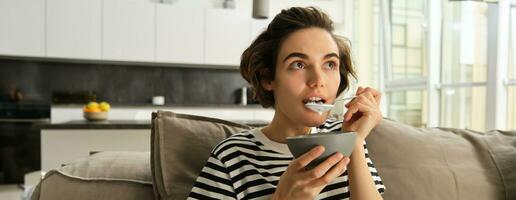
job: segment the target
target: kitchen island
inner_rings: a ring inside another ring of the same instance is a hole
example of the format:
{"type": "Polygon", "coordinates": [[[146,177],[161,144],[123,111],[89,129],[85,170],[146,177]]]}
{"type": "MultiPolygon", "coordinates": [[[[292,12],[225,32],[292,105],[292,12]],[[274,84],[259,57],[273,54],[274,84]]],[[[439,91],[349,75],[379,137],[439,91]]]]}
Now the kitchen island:
{"type": "Polygon", "coordinates": [[[95,122],[91,122],[84,120],[72,120],[72,121],[61,123],[53,123],[41,125],[41,170],[45,172],[50,170],[75,161],[79,159],[83,159],[94,153],[104,151],[133,151],[146,152],[150,151],[150,143],[151,125],[150,120],[110,120],[95,122]]]}
{"type": "MultiPolygon", "coordinates": [[[[165,105],[161,106],[153,105],[111,105],[111,109],[108,114],[108,120],[126,120],[151,121],[151,113],[157,110],[171,111],[172,112],[186,114],[197,115],[215,118],[231,121],[271,121],[274,114],[274,110],[270,108],[266,109],[258,105],[248,105],[246,106],[236,105],[165,105]]],[[[67,105],[51,105],[51,122],[52,124],[69,122],[73,120],[83,120],[82,105],[74,104],[67,105]]]]}
{"type": "MultiPolygon", "coordinates": [[[[41,133],[41,169],[44,173],[49,170],[74,161],[85,158],[94,153],[104,151],[127,151],[150,152],[151,120],[109,120],[101,121],[73,120],[67,122],[57,123],[52,123],[40,125],[41,133]]],[[[257,127],[266,125],[269,121],[261,120],[229,120],[231,121],[257,127]]]]}
{"type": "Polygon", "coordinates": [[[71,121],[60,123],[56,123],[44,124],[39,127],[42,129],[53,129],[57,130],[64,129],[151,129],[151,120],[111,120],[97,121],[77,120],[71,120],[71,121]]]}

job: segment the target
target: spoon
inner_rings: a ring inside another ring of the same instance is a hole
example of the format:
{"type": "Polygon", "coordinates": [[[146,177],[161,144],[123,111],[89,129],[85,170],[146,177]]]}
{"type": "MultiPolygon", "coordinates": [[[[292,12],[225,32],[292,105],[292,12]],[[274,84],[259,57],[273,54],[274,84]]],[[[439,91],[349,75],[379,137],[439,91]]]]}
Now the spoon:
{"type": "Polygon", "coordinates": [[[306,103],[305,106],[315,112],[317,112],[320,114],[322,114],[322,112],[325,112],[333,108],[335,104],[337,101],[341,101],[350,100],[356,97],[357,96],[352,96],[344,98],[336,100],[335,100],[333,104],[327,104],[310,102],[306,103]]]}

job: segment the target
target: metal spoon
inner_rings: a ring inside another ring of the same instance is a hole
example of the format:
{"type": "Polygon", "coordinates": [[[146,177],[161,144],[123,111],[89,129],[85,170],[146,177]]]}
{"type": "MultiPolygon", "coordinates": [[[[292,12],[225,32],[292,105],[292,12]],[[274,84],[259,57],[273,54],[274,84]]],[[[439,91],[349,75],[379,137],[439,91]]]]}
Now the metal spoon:
{"type": "Polygon", "coordinates": [[[350,100],[356,97],[357,96],[351,96],[349,97],[344,98],[336,100],[335,100],[333,104],[327,104],[310,102],[306,103],[305,106],[315,112],[318,112],[319,114],[323,114],[321,113],[324,112],[328,111],[333,108],[335,104],[337,101],[341,101],[350,100]]]}

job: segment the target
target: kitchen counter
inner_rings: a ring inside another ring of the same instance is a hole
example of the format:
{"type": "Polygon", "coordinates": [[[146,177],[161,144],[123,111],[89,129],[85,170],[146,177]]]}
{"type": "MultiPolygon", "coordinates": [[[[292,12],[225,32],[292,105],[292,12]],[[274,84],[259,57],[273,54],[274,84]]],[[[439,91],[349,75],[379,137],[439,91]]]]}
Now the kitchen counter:
{"type": "MultiPolygon", "coordinates": [[[[72,120],[67,122],[61,123],[56,123],[42,124],[38,126],[41,129],[151,129],[151,120],[112,120],[98,121],[76,120],[72,120]]],[[[255,127],[259,127],[267,125],[268,123],[267,121],[259,120],[230,120],[233,122],[244,124],[255,127]]]]}
{"type": "MultiPolygon", "coordinates": [[[[194,108],[195,109],[211,109],[215,108],[220,109],[265,109],[259,104],[249,104],[245,105],[235,104],[167,104],[163,105],[145,104],[117,104],[113,103],[110,107],[121,108],[153,108],[164,109],[177,108],[186,109],[184,108],[190,109],[194,108]]],[[[51,107],[60,108],[78,108],[76,107],[82,108],[83,104],[52,104],[51,107]]]]}
{"type": "Polygon", "coordinates": [[[42,129],[151,129],[151,120],[112,120],[98,121],[76,120],[72,120],[67,122],[61,123],[55,123],[45,124],[38,126],[42,129]]]}
{"type": "Polygon", "coordinates": [[[95,122],[85,120],[83,116],[82,105],[52,105],[51,110],[51,122],[37,126],[41,131],[41,170],[46,171],[60,166],[63,164],[72,162],[77,159],[89,156],[91,152],[108,151],[150,151],[151,129],[151,113],[157,110],[165,110],[180,113],[210,117],[257,127],[266,125],[272,118],[274,113],[274,109],[265,109],[258,106],[236,106],[206,107],[182,107],[160,106],[131,106],[113,105],[108,114],[108,120],[95,122]]]}
{"type": "MultiPolygon", "coordinates": [[[[108,115],[108,120],[123,121],[150,121],[152,112],[159,110],[169,111],[177,113],[196,115],[221,119],[229,121],[246,121],[250,122],[257,121],[263,121],[270,122],[272,119],[274,114],[274,110],[270,108],[266,109],[256,105],[248,106],[230,105],[226,105],[218,107],[211,106],[203,107],[174,106],[168,105],[163,106],[127,105],[112,105],[108,115]]],[[[51,105],[51,124],[66,123],[78,120],[84,120],[83,114],[82,105],[51,105]]]]}

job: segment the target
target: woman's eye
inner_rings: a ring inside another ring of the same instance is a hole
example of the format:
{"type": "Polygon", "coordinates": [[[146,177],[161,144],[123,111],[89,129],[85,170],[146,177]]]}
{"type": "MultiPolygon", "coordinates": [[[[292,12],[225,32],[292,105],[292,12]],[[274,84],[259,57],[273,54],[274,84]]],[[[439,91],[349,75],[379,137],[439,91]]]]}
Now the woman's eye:
{"type": "Polygon", "coordinates": [[[303,69],[305,66],[306,65],[302,62],[298,62],[300,61],[296,62],[293,62],[290,67],[294,69],[303,69]]]}
{"type": "Polygon", "coordinates": [[[328,69],[332,69],[336,68],[336,63],[332,62],[326,62],[325,65],[325,67],[330,68],[328,69]]]}

